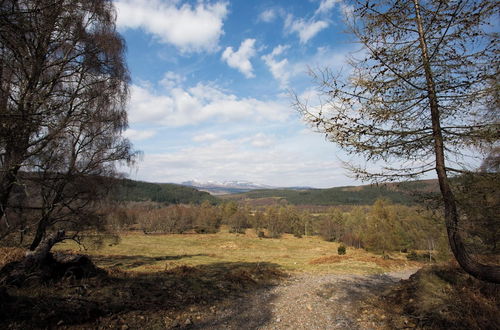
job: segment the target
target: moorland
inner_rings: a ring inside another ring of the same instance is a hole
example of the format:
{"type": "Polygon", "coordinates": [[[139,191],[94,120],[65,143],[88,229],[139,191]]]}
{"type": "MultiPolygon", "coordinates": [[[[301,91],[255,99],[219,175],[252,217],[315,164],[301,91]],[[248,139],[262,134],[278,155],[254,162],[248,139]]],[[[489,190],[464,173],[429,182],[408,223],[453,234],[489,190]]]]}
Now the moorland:
{"type": "MultiPolygon", "coordinates": [[[[425,189],[407,190],[407,204],[396,204],[387,199],[387,193],[401,188],[364,186],[332,189],[325,192],[346,191],[361,195],[355,199],[373,198],[375,188],[378,192],[374,204],[312,205],[310,198],[294,206],[292,194],[283,195],[281,190],[229,195],[217,198],[191,188],[124,181],[134,192],[135,200],[124,199],[123,190],[115,196],[116,204],[108,213],[106,231],[88,231],[77,240],[68,240],[54,246],[53,254],[87,255],[99,271],[83,276],[68,271],[59,278],[40,282],[35,273],[21,285],[9,285],[2,306],[2,327],[16,329],[35,327],[86,328],[219,328],[302,329],[330,327],[339,328],[433,328],[456,327],[481,328],[493,326],[498,305],[498,287],[471,278],[450,261],[450,253],[446,246],[444,227],[439,216],[415,204],[414,200],[433,192],[428,182],[409,185],[425,189]],[[168,192],[172,196],[184,196],[186,204],[162,202],[168,192]]],[[[20,248],[2,247],[1,265],[23,258],[24,250],[20,248]]]]}

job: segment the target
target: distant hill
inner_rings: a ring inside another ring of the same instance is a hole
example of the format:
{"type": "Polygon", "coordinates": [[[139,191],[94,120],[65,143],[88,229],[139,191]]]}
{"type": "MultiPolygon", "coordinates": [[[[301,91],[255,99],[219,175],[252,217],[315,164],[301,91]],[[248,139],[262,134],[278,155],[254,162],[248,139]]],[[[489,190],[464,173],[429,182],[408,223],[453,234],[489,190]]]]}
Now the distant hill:
{"type": "Polygon", "coordinates": [[[238,187],[229,183],[224,187],[212,187],[216,192],[216,189],[224,189],[226,195],[216,197],[205,191],[193,187],[176,184],[142,182],[126,179],[120,179],[116,184],[112,193],[113,199],[121,201],[149,201],[172,204],[180,203],[187,204],[199,204],[206,200],[215,205],[222,200],[251,200],[257,205],[261,199],[263,204],[268,204],[270,200],[285,200],[292,205],[318,205],[322,206],[345,205],[369,205],[379,198],[387,198],[393,202],[408,205],[415,204],[422,194],[437,193],[439,188],[436,180],[426,180],[398,183],[390,183],[374,185],[350,186],[338,187],[325,189],[299,188],[262,189],[241,191],[250,188],[256,189],[256,186],[252,187],[247,182],[245,187],[238,187]],[[234,192],[231,194],[227,194],[229,190],[234,192]]]}
{"type": "Polygon", "coordinates": [[[243,193],[223,196],[225,200],[248,200],[276,198],[285,199],[289,204],[300,205],[367,205],[371,204],[379,198],[386,198],[395,203],[410,205],[415,204],[423,194],[437,193],[439,188],[436,180],[423,180],[401,183],[390,183],[373,185],[353,186],[338,187],[326,189],[306,189],[302,190],[284,189],[277,189],[255,190],[243,193]]]}
{"type": "Polygon", "coordinates": [[[124,179],[120,179],[116,184],[112,192],[112,198],[121,201],[149,201],[172,204],[182,203],[183,204],[188,204],[190,203],[199,204],[204,201],[208,201],[213,204],[216,204],[220,201],[215,197],[206,192],[200,191],[194,188],[176,184],[160,183],[153,183],[124,179]]]}
{"type": "Polygon", "coordinates": [[[221,195],[242,193],[254,190],[269,189],[275,189],[276,187],[266,185],[258,184],[246,181],[228,181],[220,182],[214,181],[202,182],[193,180],[180,183],[183,185],[193,187],[199,190],[208,192],[213,195],[221,195]]]}

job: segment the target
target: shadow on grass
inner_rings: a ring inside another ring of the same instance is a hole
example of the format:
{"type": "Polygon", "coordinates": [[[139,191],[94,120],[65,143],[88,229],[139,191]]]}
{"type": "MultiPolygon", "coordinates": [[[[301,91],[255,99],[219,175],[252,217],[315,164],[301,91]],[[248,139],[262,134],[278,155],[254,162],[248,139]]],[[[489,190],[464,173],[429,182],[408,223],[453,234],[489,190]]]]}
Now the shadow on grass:
{"type": "Polygon", "coordinates": [[[63,326],[77,328],[172,328],[176,327],[197,329],[210,328],[239,328],[252,329],[266,324],[271,318],[269,303],[275,298],[266,292],[284,276],[278,265],[270,263],[241,263],[216,263],[194,267],[182,266],[167,271],[154,273],[135,273],[112,270],[105,276],[81,280],[66,280],[62,282],[27,288],[8,288],[8,293],[11,297],[10,301],[0,304],[0,328],[18,329],[63,326]]]}
{"type": "Polygon", "coordinates": [[[134,255],[130,256],[126,255],[96,255],[92,256],[92,260],[94,261],[96,265],[106,268],[117,267],[124,269],[130,269],[146,265],[151,265],[156,263],[159,261],[167,261],[180,260],[185,258],[189,258],[201,256],[210,256],[206,254],[193,254],[191,255],[184,255],[162,256],[152,257],[140,255],[134,255]]]}

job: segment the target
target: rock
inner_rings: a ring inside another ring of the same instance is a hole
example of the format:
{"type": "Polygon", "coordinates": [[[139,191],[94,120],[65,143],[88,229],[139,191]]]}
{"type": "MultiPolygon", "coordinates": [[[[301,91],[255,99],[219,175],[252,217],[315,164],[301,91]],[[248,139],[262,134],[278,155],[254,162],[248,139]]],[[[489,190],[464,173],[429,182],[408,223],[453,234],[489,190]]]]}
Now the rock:
{"type": "Polygon", "coordinates": [[[191,319],[189,318],[187,318],[184,324],[187,326],[191,325],[192,323],[191,319]]]}

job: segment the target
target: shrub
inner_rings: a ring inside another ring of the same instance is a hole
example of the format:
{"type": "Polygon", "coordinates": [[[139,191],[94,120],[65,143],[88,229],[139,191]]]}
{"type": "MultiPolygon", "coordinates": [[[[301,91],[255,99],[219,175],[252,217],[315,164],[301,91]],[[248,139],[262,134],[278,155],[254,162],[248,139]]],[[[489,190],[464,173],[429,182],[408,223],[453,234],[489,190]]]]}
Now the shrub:
{"type": "Polygon", "coordinates": [[[418,256],[416,252],[414,251],[410,251],[407,256],[406,256],[408,260],[416,261],[418,260],[418,256]]]}
{"type": "Polygon", "coordinates": [[[418,254],[418,253],[414,251],[410,251],[412,252],[408,253],[407,258],[409,260],[423,262],[430,262],[430,261],[434,262],[435,260],[434,256],[429,253],[429,252],[418,254]]]}
{"type": "Polygon", "coordinates": [[[344,245],[340,245],[338,248],[338,255],[345,255],[346,253],[346,247],[344,245]]]}

